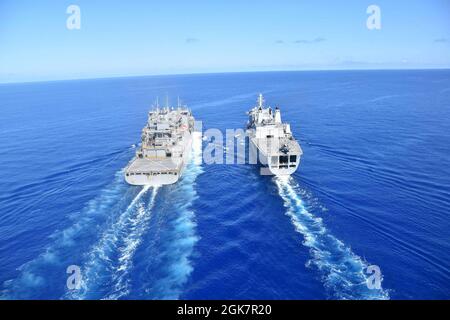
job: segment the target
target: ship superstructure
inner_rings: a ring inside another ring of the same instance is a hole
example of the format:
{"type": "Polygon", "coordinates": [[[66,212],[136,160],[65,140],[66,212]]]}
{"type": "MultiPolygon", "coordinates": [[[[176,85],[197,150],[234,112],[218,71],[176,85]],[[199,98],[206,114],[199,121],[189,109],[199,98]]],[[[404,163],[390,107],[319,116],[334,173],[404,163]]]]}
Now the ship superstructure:
{"type": "Polygon", "coordinates": [[[191,111],[185,106],[178,105],[177,109],[168,107],[161,108],[157,105],[148,115],[147,125],[143,128],[141,137],[142,143],[136,152],[136,156],[128,165],[125,170],[125,179],[129,184],[136,185],[161,185],[172,184],[178,181],[189,159],[192,147],[192,138],[194,127],[194,118],[191,111]]]}
{"type": "Polygon", "coordinates": [[[262,94],[260,94],[257,101],[257,105],[248,112],[247,132],[249,137],[251,156],[259,161],[264,168],[267,168],[266,174],[283,175],[289,175],[295,172],[299,165],[303,152],[299,144],[295,139],[291,131],[290,124],[282,122],[280,109],[277,106],[274,111],[271,107],[265,107],[262,94]]]}

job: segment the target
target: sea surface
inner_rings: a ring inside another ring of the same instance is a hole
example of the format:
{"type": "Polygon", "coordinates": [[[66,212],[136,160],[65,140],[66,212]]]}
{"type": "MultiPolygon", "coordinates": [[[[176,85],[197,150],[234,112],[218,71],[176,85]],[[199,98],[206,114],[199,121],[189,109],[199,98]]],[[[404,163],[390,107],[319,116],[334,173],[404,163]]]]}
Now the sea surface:
{"type": "Polygon", "coordinates": [[[450,299],[450,70],[405,70],[401,71],[332,71],[241,73],[117,78],[0,85],[0,298],[8,299],[450,299]],[[260,175],[259,166],[238,164],[207,164],[201,161],[201,149],[194,150],[191,161],[178,184],[156,188],[129,186],[123,181],[123,169],[134,154],[151,105],[159,95],[161,103],[168,96],[175,104],[177,95],[189,106],[205,129],[243,129],[247,119],[245,112],[255,105],[258,92],[263,92],[268,105],[280,107],[283,120],[289,123],[304,152],[299,169],[289,180],[260,175]],[[375,269],[381,273],[381,289],[368,285],[375,269]],[[71,283],[72,269],[79,268],[81,276],[71,283]]]}

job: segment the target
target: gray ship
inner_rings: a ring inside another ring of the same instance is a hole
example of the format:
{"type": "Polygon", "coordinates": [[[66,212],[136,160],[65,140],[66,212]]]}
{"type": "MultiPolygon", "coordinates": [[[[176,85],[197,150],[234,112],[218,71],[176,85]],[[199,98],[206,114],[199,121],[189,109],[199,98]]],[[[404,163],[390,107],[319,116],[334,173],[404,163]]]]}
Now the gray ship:
{"type": "Polygon", "coordinates": [[[247,132],[250,142],[250,154],[253,159],[258,159],[261,164],[266,170],[261,172],[266,174],[281,175],[290,175],[296,171],[299,165],[303,152],[299,144],[294,138],[288,123],[282,123],[281,118],[281,113],[278,107],[274,110],[270,107],[265,108],[262,94],[260,94],[257,101],[257,105],[248,112],[249,119],[247,125],[247,132]]]}
{"type": "Polygon", "coordinates": [[[125,170],[125,178],[126,182],[132,185],[148,185],[152,186],[172,184],[178,181],[189,159],[191,153],[194,129],[194,118],[191,112],[187,107],[178,105],[178,108],[161,108],[157,105],[153,110],[149,112],[147,124],[143,129],[141,138],[142,142],[136,153],[135,157],[128,165],[125,170]]]}

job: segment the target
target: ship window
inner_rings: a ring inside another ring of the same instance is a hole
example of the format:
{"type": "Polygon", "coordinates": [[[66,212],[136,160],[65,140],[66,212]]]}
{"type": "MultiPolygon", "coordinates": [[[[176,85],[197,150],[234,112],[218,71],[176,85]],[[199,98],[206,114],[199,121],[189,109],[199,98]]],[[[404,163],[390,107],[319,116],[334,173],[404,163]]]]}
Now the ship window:
{"type": "Polygon", "coordinates": [[[290,158],[290,162],[296,162],[297,158],[297,156],[295,155],[291,155],[290,158]]]}
{"type": "Polygon", "coordinates": [[[280,156],[279,159],[280,164],[284,164],[288,163],[288,156],[280,156]]]}
{"type": "Polygon", "coordinates": [[[171,152],[167,152],[166,155],[166,157],[171,157],[172,155],[172,153],[171,152]]]}
{"type": "Polygon", "coordinates": [[[286,165],[280,165],[279,168],[282,169],[286,169],[289,167],[286,165]]]}
{"type": "Polygon", "coordinates": [[[126,173],[126,176],[129,176],[129,173],[126,173]]]}
{"type": "Polygon", "coordinates": [[[276,165],[278,162],[278,157],[277,156],[273,156],[272,155],[271,160],[272,165],[276,165]]]}

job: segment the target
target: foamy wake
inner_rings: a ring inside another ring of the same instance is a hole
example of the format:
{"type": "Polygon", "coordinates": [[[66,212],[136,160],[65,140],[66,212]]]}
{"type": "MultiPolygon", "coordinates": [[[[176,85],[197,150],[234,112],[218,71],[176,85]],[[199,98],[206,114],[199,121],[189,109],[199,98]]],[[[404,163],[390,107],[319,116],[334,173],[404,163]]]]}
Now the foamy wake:
{"type": "Polygon", "coordinates": [[[299,195],[301,191],[292,178],[274,177],[280,195],[284,201],[284,204],[287,209],[286,215],[290,217],[292,223],[298,233],[302,234],[304,238],[303,245],[310,249],[310,253],[312,258],[307,265],[315,267],[320,274],[323,283],[328,293],[335,299],[389,299],[389,295],[387,291],[382,289],[370,289],[367,285],[369,275],[366,272],[368,264],[352,252],[350,248],[331,234],[324,225],[322,219],[314,216],[307,208],[299,195]]]}
{"type": "Polygon", "coordinates": [[[86,263],[82,266],[83,274],[81,285],[81,289],[67,293],[67,298],[75,299],[96,298],[117,299],[129,293],[129,281],[127,277],[128,273],[132,266],[132,258],[141,241],[142,236],[145,232],[151,215],[151,210],[154,204],[158,188],[153,188],[152,194],[148,205],[145,206],[144,196],[151,187],[145,186],[140,191],[132,200],[126,209],[119,215],[118,219],[107,228],[103,233],[99,241],[91,249],[87,254],[86,263]]]}
{"type": "Polygon", "coordinates": [[[95,227],[103,224],[109,215],[114,214],[119,208],[125,199],[126,192],[128,187],[123,181],[123,171],[121,170],[115,174],[115,180],[108,186],[95,198],[88,202],[81,212],[73,213],[70,218],[73,222],[68,228],[55,232],[51,237],[52,241],[41,255],[30,261],[20,267],[20,273],[17,278],[6,281],[1,296],[6,299],[58,299],[63,292],[54,288],[64,288],[66,277],[65,273],[67,266],[76,263],[83,252],[83,245],[95,237],[95,227]],[[55,289],[49,292],[49,288],[55,289]]]}
{"type": "Polygon", "coordinates": [[[151,215],[151,211],[153,207],[157,193],[159,187],[154,187],[152,193],[149,205],[145,209],[142,203],[139,203],[137,210],[137,214],[129,220],[131,224],[129,233],[123,240],[124,245],[119,248],[118,265],[116,266],[112,281],[114,285],[112,293],[105,297],[108,299],[117,299],[128,294],[129,293],[130,281],[128,277],[128,273],[132,266],[132,260],[135,252],[142,241],[142,237],[146,232],[151,215]]]}
{"type": "Polygon", "coordinates": [[[195,213],[192,209],[192,205],[197,198],[197,194],[195,188],[195,182],[198,176],[203,172],[201,164],[202,162],[202,142],[200,133],[194,133],[192,158],[176,187],[167,194],[171,201],[170,210],[174,211],[167,230],[164,230],[164,243],[160,249],[156,260],[162,262],[152,267],[157,269],[158,275],[154,282],[146,284],[145,292],[146,298],[157,299],[178,299],[183,291],[184,286],[193,270],[191,258],[196,244],[199,238],[196,232],[196,220],[195,213]]]}

